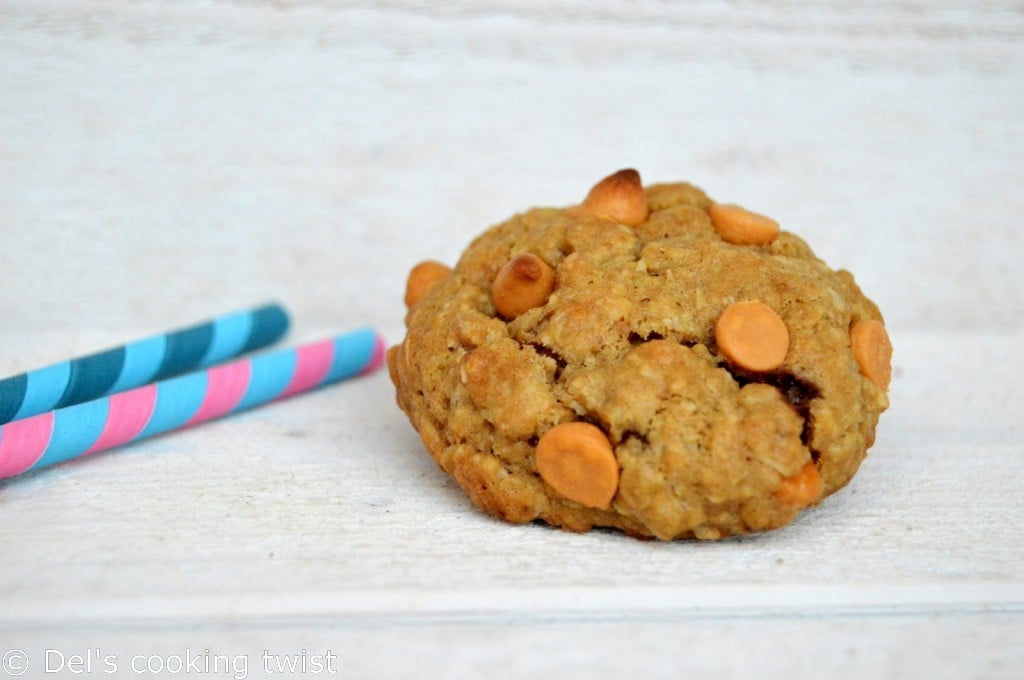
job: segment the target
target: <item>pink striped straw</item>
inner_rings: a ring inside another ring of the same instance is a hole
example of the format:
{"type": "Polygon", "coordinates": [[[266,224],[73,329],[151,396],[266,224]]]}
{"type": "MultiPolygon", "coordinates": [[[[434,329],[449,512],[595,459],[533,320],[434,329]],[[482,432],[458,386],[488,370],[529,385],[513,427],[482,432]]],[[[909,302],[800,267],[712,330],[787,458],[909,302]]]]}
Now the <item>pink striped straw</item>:
{"type": "Polygon", "coordinates": [[[241,411],[278,399],[285,398],[354,376],[371,372],[383,365],[386,345],[382,337],[371,329],[362,329],[318,342],[258,355],[100,398],[7,423],[0,428],[0,479],[9,477],[241,411]]]}

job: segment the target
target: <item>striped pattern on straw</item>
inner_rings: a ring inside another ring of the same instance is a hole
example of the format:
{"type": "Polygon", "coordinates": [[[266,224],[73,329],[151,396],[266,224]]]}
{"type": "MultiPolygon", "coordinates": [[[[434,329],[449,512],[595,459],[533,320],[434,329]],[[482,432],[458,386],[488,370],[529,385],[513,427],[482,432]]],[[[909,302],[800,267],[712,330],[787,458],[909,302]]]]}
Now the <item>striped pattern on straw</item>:
{"type": "Polygon", "coordinates": [[[384,363],[385,342],[374,330],[363,329],[322,341],[254,356],[76,405],[14,421],[0,427],[0,479],[9,477],[236,412],[374,370],[384,363]]]}
{"type": "Polygon", "coordinates": [[[288,329],[289,321],[285,310],[277,304],[267,304],[260,307],[224,315],[203,323],[147,338],[83,357],[54,364],[43,368],[0,380],[0,424],[77,404],[200,368],[204,368],[241,354],[266,347],[281,338],[288,329]]]}

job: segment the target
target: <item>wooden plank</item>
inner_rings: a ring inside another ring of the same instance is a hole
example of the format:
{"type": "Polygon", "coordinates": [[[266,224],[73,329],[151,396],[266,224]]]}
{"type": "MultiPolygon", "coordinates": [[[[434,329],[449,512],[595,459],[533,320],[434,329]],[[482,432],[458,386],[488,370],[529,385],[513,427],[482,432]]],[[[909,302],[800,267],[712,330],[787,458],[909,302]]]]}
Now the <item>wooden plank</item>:
{"type": "MultiPolygon", "coordinates": [[[[926,669],[930,678],[957,680],[966,677],[1018,679],[1024,648],[1018,616],[983,615],[971,617],[915,616],[829,619],[776,617],[657,621],[606,621],[579,623],[552,621],[469,623],[417,626],[405,622],[375,625],[350,625],[328,622],[275,625],[237,623],[222,627],[187,626],[121,627],[102,626],[83,630],[52,628],[45,631],[3,630],[4,643],[25,652],[33,669],[45,669],[50,649],[50,669],[76,654],[85,657],[92,653],[92,676],[123,678],[140,676],[131,668],[158,668],[161,662],[175,668],[175,657],[190,661],[210,678],[264,677],[265,662],[272,671],[306,658],[309,677],[406,678],[421,675],[442,678],[555,678],[631,677],[674,678],[913,677],[926,669]],[[108,675],[101,661],[108,656],[119,671],[108,675]],[[324,665],[322,673],[311,672],[315,656],[324,665]]],[[[183,677],[179,674],[145,674],[149,677],[183,677]]]]}
{"type": "Polygon", "coordinates": [[[1020,490],[1004,481],[1024,476],[1017,416],[1024,409],[1019,391],[980,390],[985,348],[1007,357],[1020,337],[902,336],[891,412],[884,416],[877,444],[853,483],[783,531],[719,543],[643,543],[615,533],[570,534],[536,525],[511,526],[475,511],[452,482],[437,470],[391,401],[392,388],[383,373],[220,422],[0,484],[0,512],[19,519],[4,526],[4,541],[18,546],[0,568],[0,591],[6,595],[0,621],[8,624],[143,619],[227,621],[236,616],[297,618],[308,617],[575,617],[590,609],[595,616],[681,616],[757,610],[818,614],[1019,612],[1024,601],[1019,566],[1024,558],[1019,523],[1006,520],[1019,506],[1020,490]],[[975,358],[953,365],[941,379],[968,386],[963,392],[988,398],[954,404],[934,389],[934,364],[945,355],[975,358]],[[984,414],[983,437],[975,422],[984,414]]]}

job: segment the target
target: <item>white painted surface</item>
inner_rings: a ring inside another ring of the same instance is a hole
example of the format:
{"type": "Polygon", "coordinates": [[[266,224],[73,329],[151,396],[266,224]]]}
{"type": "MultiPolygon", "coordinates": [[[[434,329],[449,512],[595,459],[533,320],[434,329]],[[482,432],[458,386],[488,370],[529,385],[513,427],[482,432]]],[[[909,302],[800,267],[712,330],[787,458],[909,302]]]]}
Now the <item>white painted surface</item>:
{"type": "Polygon", "coordinates": [[[66,3],[1,1],[0,28],[0,374],[5,375],[266,299],[281,299],[293,313],[295,342],[368,323],[399,339],[405,272],[426,256],[452,260],[477,231],[528,205],[574,203],[603,173],[636,165],[648,181],[682,179],[780,218],[830,263],[851,269],[884,311],[896,345],[896,377],[876,445],[851,485],[782,532],[713,544],[639,542],[613,533],[567,534],[538,526],[510,527],[480,515],[433,465],[396,407],[384,374],[0,484],[0,652],[23,648],[41,678],[47,649],[114,654],[125,678],[134,654],[170,656],[205,650],[248,661],[248,677],[262,676],[261,653],[337,653],[337,676],[354,677],[670,676],[675,677],[1021,677],[1024,673],[1023,396],[1024,243],[1018,217],[1024,213],[1024,7],[1019,3],[637,3],[454,2],[428,9],[408,3],[66,3]]]}

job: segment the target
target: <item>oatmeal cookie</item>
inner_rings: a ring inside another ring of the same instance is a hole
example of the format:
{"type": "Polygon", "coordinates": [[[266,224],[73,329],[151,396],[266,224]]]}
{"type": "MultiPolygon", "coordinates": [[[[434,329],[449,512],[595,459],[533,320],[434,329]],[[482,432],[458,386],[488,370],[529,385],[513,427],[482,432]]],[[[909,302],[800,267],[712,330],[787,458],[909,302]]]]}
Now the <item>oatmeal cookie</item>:
{"type": "Polygon", "coordinates": [[[864,296],[849,272],[832,270],[801,240],[768,218],[735,205],[714,203],[700,189],[684,182],[643,187],[635,170],[621,170],[598,183],[579,206],[531,209],[489,229],[470,244],[453,270],[435,261],[418,265],[408,279],[405,341],[389,350],[388,364],[400,404],[432,456],[480,508],[511,522],[539,520],[574,531],[611,526],[640,537],[712,539],[781,527],[849,482],[874,440],[877,418],[888,406],[891,348],[878,308],[864,296]]]}

